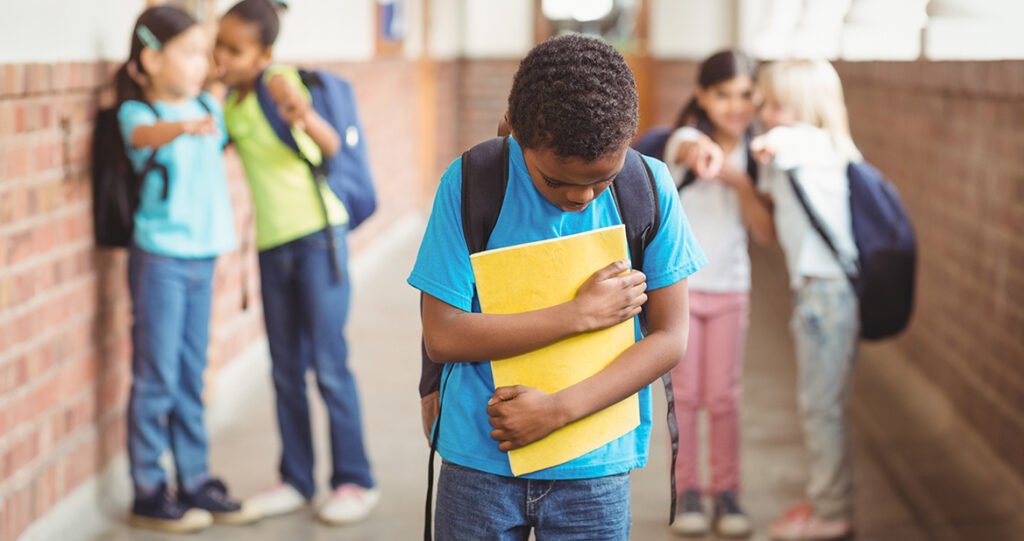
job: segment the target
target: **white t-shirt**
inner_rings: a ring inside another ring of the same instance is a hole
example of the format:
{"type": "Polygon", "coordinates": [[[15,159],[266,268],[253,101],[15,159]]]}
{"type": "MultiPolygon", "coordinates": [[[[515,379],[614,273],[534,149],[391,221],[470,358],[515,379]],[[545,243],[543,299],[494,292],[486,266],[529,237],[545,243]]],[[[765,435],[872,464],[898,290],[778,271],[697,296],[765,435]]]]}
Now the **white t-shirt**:
{"type": "MultiPolygon", "coordinates": [[[[749,291],[751,282],[747,229],[742,217],[738,196],[733,189],[720,180],[698,178],[680,192],[680,200],[694,234],[707,257],[709,264],[688,278],[688,287],[692,290],[712,293],[749,291]]],[[[675,164],[680,142],[697,140],[702,133],[691,127],[682,127],[673,132],[667,142],[664,156],[677,186],[681,183],[688,169],[685,164],[675,164]]],[[[731,165],[744,172],[747,167],[747,150],[745,144],[738,144],[727,158],[731,165]]]]}
{"type": "Polygon", "coordinates": [[[774,221],[778,238],[785,254],[792,289],[798,289],[806,277],[831,278],[845,278],[845,272],[821,237],[811,224],[794,193],[786,174],[786,170],[795,170],[797,180],[805,193],[809,204],[817,213],[843,257],[855,261],[858,252],[853,238],[849,202],[848,159],[838,152],[830,135],[821,129],[805,124],[799,124],[789,127],[775,127],[765,135],[768,144],[778,150],[772,163],[762,168],[759,185],[760,189],[770,194],[774,202],[774,221]]]}

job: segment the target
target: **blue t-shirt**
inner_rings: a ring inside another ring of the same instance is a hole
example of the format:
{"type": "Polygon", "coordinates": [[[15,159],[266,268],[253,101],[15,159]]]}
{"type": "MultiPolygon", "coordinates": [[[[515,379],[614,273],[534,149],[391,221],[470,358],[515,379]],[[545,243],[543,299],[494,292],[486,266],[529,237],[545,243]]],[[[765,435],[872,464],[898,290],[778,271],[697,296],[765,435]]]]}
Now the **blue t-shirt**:
{"type": "MultiPolygon", "coordinates": [[[[480,312],[470,260],[463,233],[461,214],[461,161],[456,159],[441,179],[432,211],[413,271],[408,279],[410,285],[464,311],[480,312]]],[[[447,460],[463,466],[503,476],[512,476],[507,454],[498,449],[498,442],[491,439],[486,406],[494,391],[490,362],[445,364],[442,394],[443,406],[438,451],[447,460]]],[[[606,190],[581,212],[564,212],[544,198],[530,179],[520,146],[513,138],[510,145],[510,163],[508,184],[503,206],[487,245],[491,249],[571,235],[621,223],[611,190],[606,190]]],[[[643,264],[649,290],[666,287],[682,280],[706,264],[706,259],[690,230],[669,171],[662,162],[645,157],[655,174],[661,211],[660,228],[646,250],[643,264]]],[[[640,425],[631,432],[608,444],[564,464],[521,476],[536,479],[582,479],[622,473],[646,465],[651,428],[651,393],[649,385],[639,393],[640,425]]]]}
{"type": "Polygon", "coordinates": [[[196,98],[182,103],[154,102],[154,106],[159,115],[159,120],[145,104],[135,101],[126,101],[118,111],[118,118],[127,153],[136,171],[141,171],[153,150],[148,148],[134,149],[131,144],[133,131],[139,126],[201,118],[210,114],[214,116],[218,132],[209,136],[182,135],[157,150],[157,160],[167,168],[168,198],[163,199],[165,176],[158,170],[151,171],[143,180],[139,206],[135,214],[134,241],[141,249],[158,254],[183,258],[198,258],[211,257],[234,249],[236,242],[234,223],[222,152],[227,136],[221,107],[208,93],[201,96],[212,112],[208,114],[196,98]]]}

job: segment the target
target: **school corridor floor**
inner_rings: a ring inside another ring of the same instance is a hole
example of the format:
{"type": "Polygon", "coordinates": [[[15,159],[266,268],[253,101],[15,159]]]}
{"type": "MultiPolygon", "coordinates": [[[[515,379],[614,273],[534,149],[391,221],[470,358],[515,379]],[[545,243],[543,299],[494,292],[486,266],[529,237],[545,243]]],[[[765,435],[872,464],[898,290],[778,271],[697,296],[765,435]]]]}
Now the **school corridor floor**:
{"type": "MultiPolygon", "coordinates": [[[[1024,539],[1024,490],[1005,481],[997,464],[936,395],[926,387],[899,383],[916,379],[899,359],[883,359],[877,349],[863,348],[852,403],[858,490],[857,540],[864,541],[927,541],[935,540],[1008,541],[1024,539]]],[[[421,432],[417,391],[420,337],[417,293],[404,283],[413,262],[423,226],[421,217],[395,226],[392,234],[356,259],[353,272],[356,293],[348,333],[352,352],[351,363],[359,381],[369,450],[383,497],[380,505],[367,521],[344,529],[319,525],[311,509],[244,527],[217,526],[187,538],[199,541],[410,540],[422,537],[427,446],[421,432]]],[[[758,530],[753,539],[768,539],[765,529],[776,515],[801,496],[805,478],[805,456],[796,412],[794,362],[788,329],[789,303],[784,270],[778,251],[754,249],[755,276],[751,328],[746,350],[743,409],[743,501],[758,530]]],[[[246,393],[236,416],[212,436],[211,470],[226,480],[236,496],[246,496],[274,483],[279,444],[274,423],[268,361],[262,360],[247,369],[265,375],[246,393]]],[[[667,435],[663,424],[664,398],[659,385],[655,407],[656,422],[649,466],[632,474],[632,539],[645,541],[677,539],[668,531],[667,435]]],[[[104,504],[110,526],[95,539],[114,541],[155,541],[182,537],[133,530],[124,523],[127,495],[119,494],[104,504]]],[[[313,397],[319,457],[326,457],[325,424],[318,397],[313,397]]],[[[328,474],[326,461],[318,462],[318,479],[325,484],[328,474]]]]}

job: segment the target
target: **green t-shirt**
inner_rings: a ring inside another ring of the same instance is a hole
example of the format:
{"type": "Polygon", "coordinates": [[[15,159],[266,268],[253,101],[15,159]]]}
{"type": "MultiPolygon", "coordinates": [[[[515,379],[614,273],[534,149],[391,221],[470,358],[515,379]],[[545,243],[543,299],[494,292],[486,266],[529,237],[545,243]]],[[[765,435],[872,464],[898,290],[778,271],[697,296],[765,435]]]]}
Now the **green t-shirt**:
{"type": "MultiPolygon", "coordinates": [[[[305,236],[324,228],[324,215],[314,189],[314,182],[309,167],[275,133],[263,114],[254,90],[240,100],[233,90],[226,99],[225,114],[226,129],[242,161],[253,199],[257,249],[266,250],[305,236]]],[[[320,187],[332,226],[348,223],[348,214],[343,204],[325,183],[321,183],[320,187]]],[[[320,149],[307,133],[292,128],[292,134],[304,155],[315,165],[323,161],[320,149]]],[[[308,94],[295,68],[275,67],[266,71],[266,76],[280,74],[308,94]]]]}

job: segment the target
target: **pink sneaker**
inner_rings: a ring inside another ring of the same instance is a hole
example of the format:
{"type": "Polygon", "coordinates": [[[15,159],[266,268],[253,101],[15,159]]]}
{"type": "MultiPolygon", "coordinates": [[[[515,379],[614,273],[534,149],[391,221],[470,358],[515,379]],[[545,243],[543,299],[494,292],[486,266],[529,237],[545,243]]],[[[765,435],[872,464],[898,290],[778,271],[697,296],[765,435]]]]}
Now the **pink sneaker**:
{"type": "Polygon", "coordinates": [[[327,524],[337,526],[354,523],[365,519],[377,504],[380,498],[380,491],[375,488],[366,488],[350,483],[337,487],[324,505],[319,510],[318,517],[327,524]]]}
{"type": "Polygon", "coordinates": [[[772,538],[778,541],[825,541],[845,538],[851,534],[853,530],[852,522],[847,518],[833,519],[823,519],[815,516],[811,503],[803,502],[792,507],[784,513],[782,517],[772,524],[770,531],[772,538]]]}

